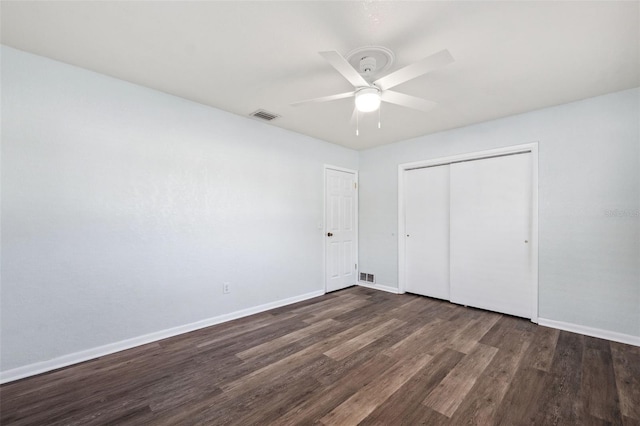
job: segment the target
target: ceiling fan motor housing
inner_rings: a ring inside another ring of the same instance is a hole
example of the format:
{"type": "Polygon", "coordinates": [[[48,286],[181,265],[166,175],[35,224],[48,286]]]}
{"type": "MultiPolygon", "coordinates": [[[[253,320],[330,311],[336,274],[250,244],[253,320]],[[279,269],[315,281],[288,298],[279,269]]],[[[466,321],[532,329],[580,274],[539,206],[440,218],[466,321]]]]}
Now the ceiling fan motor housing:
{"type": "Polygon", "coordinates": [[[364,46],[353,50],[346,55],[346,59],[352,67],[362,75],[368,78],[372,78],[376,75],[380,74],[389,69],[394,62],[395,56],[391,50],[385,47],[379,46],[364,46]]]}
{"type": "Polygon", "coordinates": [[[370,75],[374,73],[375,73],[376,69],[377,62],[375,58],[376,57],[368,56],[364,56],[360,61],[359,67],[360,71],[361,74],[370,75]]]}

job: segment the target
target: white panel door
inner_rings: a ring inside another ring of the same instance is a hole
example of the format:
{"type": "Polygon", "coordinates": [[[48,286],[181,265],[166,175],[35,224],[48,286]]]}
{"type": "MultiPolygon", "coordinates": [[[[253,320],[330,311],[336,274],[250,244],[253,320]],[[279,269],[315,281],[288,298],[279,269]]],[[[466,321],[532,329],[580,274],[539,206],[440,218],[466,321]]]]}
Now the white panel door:
{"type": "Polygon", "coordinates": [[[334,291],[356,284],[356,237],[356,182],[355,173],[326,169],[326,198],[325,202],[326,208],[326,292],[334,291]]]}
{"type": "Polygon", "coordinates": [[[422,295],[449,300],[449,165],[439,166],[405,171],[405,291],[422,295]]]}
{"type": "Polygon", "coordinates": [[[533,308],[532,255],[530,246],[532,223],[532,155],[528,153],[518,154],[452,164],[450,172],[450,277],[452,302],[510,314],[531,319],[533,308]]]}

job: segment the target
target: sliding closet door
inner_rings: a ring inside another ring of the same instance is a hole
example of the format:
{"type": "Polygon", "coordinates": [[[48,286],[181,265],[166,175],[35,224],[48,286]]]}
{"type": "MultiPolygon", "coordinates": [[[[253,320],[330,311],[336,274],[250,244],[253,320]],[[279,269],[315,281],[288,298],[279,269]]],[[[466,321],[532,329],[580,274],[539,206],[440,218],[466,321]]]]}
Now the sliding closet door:
{"type": "Polygon", "coordinates": [[[405,290],[409,292],[444,299],[449,299],[449,166],[439,166],[405,171],[405,290]]]}
{"type": "Polygon", "coordinates": [[[531,153],[525,153],[487,159],[451,164],[450,199],[450,260],[451,302],[458,303],[528,318],[532,318],[533,302],[533,288],[531,266],[531,249],[532,175],[531,153]]]}

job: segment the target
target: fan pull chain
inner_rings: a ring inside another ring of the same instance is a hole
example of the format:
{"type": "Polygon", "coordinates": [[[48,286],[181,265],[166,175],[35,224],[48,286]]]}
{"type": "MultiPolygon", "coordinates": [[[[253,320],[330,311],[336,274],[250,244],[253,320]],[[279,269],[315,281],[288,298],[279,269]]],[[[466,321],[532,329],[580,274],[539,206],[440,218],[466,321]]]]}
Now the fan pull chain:
{"type": "Polygon", "coordinates": [[[381,127],[381,104],[378,108],[378,129],[382,128],[381,127]]]}
{"type": "Polygon", "coordinates": [[[356,109],[356,136],[359,136],[359,113],[356,109]]]}

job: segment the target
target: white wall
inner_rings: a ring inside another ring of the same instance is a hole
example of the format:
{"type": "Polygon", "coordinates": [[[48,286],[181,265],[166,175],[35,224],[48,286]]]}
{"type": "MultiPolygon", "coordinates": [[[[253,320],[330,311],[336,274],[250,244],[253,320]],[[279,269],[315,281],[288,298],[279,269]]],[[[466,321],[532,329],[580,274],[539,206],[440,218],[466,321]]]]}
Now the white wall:
{"type": "Polygon", "coordinates": [[[357,169],[357,152],[78,68],[2,46],[2,206],[1,371],[11,369],[271,302],[323,289],[323,231],[317,228],[323,219],[323,163],[357,169]],[[232,293],[222,296],[222,282],[231,281],[232,293]]]}
{"type": "Polygon", "coordinates": [[[422,137],[360,152],[360,248],[359,259],[361,272],[375,273],[378,283],[397,287],[398,268],[397,225],[397,165],[403,163],[538,141],[539,145],[539,316],[543,318],[640,337],[640,132],[639,89],[634,89],[422,137]]]}

